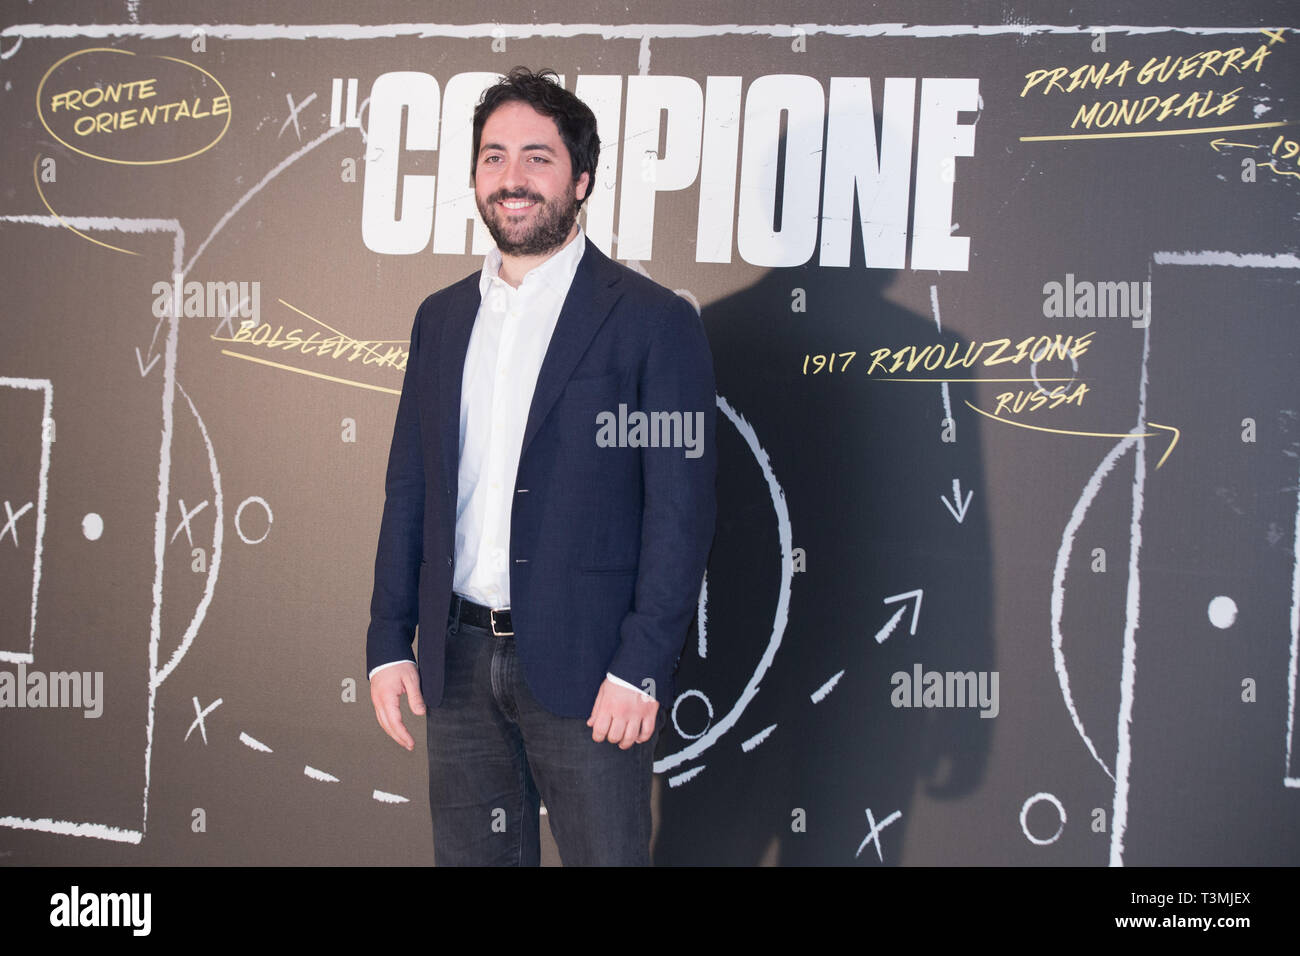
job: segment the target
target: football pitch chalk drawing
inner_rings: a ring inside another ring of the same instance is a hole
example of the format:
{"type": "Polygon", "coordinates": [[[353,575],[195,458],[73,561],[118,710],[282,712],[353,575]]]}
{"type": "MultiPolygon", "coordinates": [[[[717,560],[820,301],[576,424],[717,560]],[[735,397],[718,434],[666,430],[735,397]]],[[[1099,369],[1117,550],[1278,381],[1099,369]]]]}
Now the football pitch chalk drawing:
{"type": "Polygon", "coordinates": [[[254,17],[190,0],[161,5],[69,1],[10,5],[0,18],[0,243],[6,335],[0,370],[0,856],[16,865],[431,863],[423,720],[407,718],[415,753],[392,746],[373,719],[363,653],[388,452],[416,306],[430,293],[479,270],[491,242],[473,200],[471,112],[482,90],[515,65],[552,68],[597,114],[602,152],[581,222],[590,242],[691,302],[707,331],[717,379],[719,504],[716,535],[655,755],[656,863],[693,865],[1292,865],[1300,856],[1300,401],[1295,390],[1300,292],[1300,28],[1287,2],[1099,5],[1085,16],[1071,6],[810,2],[795,21],[665,0],[635,14],[602,0],[543,15],[513,0],[472,11],[433,2],[414,20],[408,3],[270,3],[254,17]]]}

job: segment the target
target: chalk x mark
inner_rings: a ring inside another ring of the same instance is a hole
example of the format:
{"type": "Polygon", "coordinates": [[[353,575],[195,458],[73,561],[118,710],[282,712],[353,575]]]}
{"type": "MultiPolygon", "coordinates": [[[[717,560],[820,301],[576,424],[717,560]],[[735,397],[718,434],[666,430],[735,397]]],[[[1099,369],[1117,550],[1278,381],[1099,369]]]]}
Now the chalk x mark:
{"type": "Polygon", "coordinates": [[[895,810],[877,824],[869,807],[865,811],[869,825],[869,831],[854,856],[859,857],[869,843],[874,843],[879,862],[883,862],[883,855],[879,837],[882,830],[901,818],[901,811],[895,810]]]}
{"type": "Polygon", "coordinates": [[[195,695],[192,699],[196,717],[187,730],[184,740],[188,740],[193,731],[197,728],[200,732],[204,744],[207,744],[205,717],[224,703],[220,697],[207,707],[202,708],[198,699],[195,695]]]}

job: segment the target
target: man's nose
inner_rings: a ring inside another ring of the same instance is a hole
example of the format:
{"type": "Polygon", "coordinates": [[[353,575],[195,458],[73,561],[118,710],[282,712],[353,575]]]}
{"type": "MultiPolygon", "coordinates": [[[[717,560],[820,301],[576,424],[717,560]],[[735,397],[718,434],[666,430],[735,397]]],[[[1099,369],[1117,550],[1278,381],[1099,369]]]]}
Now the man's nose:
{"type": "Polygon", "coordinates": [[[502,172],[501,181],[502,188],[513,189],[526,185],[527,177],[527,172],[520,157],[505,159],[505,167],[502,172]]]}

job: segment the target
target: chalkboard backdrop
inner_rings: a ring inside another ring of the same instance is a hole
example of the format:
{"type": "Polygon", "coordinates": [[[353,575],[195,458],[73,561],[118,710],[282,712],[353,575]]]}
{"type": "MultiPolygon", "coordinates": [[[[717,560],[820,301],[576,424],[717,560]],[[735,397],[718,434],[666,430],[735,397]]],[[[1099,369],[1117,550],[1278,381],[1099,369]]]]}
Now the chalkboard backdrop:
{"type": "Polygon", "coordinates": [[[470,189],[469,113],[482,88],[515,64],[554,68],[599,116],[603,154],[584,222],[590,240],[699,307],[717,366],[720,462],[718,531],[657,754],[655,861],[666,864],[1013,865],[1291,864],[1299,855],[1300,393],[1297,389],[1300,39],[1289,3],[951,4],[872,4],[808,1],[792,25],[786,3],[556,4],[491,3],[469,16],[463,4],[240,3],[11,3],[0,28],[0,226],[5,336],[0,365],[0,857],[6,863],[431,863],[423,722],[410,755],[383,736],[369,702],[363,651],[387,457],[414,309],[428,293],[478,269],[489,242],[470,189]]]}

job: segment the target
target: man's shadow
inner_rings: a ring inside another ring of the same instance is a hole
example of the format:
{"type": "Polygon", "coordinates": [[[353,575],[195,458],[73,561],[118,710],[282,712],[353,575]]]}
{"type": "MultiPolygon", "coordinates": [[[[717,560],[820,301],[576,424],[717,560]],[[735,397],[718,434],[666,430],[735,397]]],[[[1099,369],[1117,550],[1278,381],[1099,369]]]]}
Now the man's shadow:
{"type": "Polygon", "coordinates": [[[897,272],[866,267],[855,211],[854,254],[848,269],[808,265],[770,270],[754,285],[702,309],[714,358],[718,394],[750,427],[785,498],[794,552],[787,619],[774,652],[782,571],[778,499],[743,428],[719,411],[719,522],[707,574],[706,629],[690,632],[677,675],[678,697],[658,748],[660,826],[653,854],[657,864],[897,864],[905,859],[905,836],[922,842],[914,858],[942,861],[945,851],[908,826],[918,783],[930,798],[954,800],[974,791],[982,777],[995,720],[980,717],[977,709],[900,707],[891,675],[901,671],[994,671],[986,501],[976,415],[963,404],[973,393],[969,383],[905,382],[900,378],[974,377],[978,369],[898,371],[891,382],[879,367],[869,375],[873,349],[940,344],[964,354],[962,338],[884,297],[897,272]],[[814,358],[834,353],[834,371],[814,358]]]}

